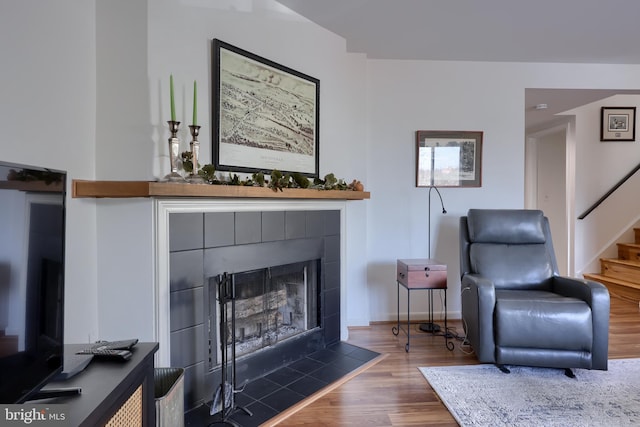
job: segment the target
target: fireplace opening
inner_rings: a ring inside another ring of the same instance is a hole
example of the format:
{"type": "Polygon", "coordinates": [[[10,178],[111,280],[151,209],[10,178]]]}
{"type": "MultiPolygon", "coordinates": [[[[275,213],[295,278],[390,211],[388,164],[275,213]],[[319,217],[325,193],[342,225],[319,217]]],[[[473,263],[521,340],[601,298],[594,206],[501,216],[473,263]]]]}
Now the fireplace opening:
{"type": "Polygon", "coordinates": [[[226,306],[227,319],[220,319],[219,295],[220,289],[210,295],[215,295],[215,301],[211,301],[210,340],[210,360],[210,368],[213,369],[220,364],[221,350],[220,335],[228,337],[225,345],[229,346],[235,340],[235,355],[237,359],[265,348],[274,346],[288,339],[308,332],[321,326],[318,301],[319,295],[320,259],[312,260],[236,273],[231,275],[230,290],[231,297],[226,306]],[[221,334],[221,328],[226,328],[226,334],[221,334]]]}

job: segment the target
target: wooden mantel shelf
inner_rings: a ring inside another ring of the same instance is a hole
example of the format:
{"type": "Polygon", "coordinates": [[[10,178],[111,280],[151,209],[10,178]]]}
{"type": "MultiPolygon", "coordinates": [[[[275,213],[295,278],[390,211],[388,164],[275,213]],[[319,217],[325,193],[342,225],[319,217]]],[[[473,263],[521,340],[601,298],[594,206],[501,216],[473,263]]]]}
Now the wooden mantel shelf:
{"type": "Polygon", "coordinates": [[[148,197],[161,197],[165,198],[180,197],[234,198],[265,198],[288,199],[322,199],[345,200],[361,200],[370,198],[370,193],[365,191],[303,189],[299,188],[291,188],[276,192],[269,188],[263,187],[234,186],[228,185],[188,184],[144,181],[102,181],[72,180],[72,198],[125,198],[148,197]]]}

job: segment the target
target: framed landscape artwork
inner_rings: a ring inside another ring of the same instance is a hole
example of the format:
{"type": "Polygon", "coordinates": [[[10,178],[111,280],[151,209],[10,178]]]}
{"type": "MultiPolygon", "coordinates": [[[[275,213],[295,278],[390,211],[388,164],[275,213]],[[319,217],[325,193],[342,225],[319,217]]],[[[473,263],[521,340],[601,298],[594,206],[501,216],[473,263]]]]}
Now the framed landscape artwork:
{"type": "Polygon", "coordinates": [[[213,43],[213,62],[212,107],[213,119],[212,158],[215,169],[250,173],[260,171],[268,173],[275,169],[285,172],[297,172],[310,177],[317,177],[319,172],[319,80],[214,38],[213,43]]]}
{"type": "Polygon", "coordinates": [[[416,134],[416,187],[481,187],[481,182],[483,131],[434,131],[418,130],[416,134]]]}
{"type": "Polygon", "coordinates": [[[636,107],[601,107],[601,141],[635,141],[635,117],[636,107]]]}

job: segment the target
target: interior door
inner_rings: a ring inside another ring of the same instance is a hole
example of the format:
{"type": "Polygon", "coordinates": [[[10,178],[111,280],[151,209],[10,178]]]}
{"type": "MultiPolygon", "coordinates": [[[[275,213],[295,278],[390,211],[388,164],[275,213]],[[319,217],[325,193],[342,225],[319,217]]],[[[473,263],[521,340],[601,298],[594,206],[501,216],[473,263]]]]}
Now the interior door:
{"type": "Polygon", "coordinates": [[[569,231],[567,211],[568,207],[567,180],[567,136],[566,127],[562,126],[530,136],[527,141],[527,166],[528,164],[526,199],[527,208],[542,210],[549,219],[558,266],[561,276],[570,274],[569,261],[569,231]]]}

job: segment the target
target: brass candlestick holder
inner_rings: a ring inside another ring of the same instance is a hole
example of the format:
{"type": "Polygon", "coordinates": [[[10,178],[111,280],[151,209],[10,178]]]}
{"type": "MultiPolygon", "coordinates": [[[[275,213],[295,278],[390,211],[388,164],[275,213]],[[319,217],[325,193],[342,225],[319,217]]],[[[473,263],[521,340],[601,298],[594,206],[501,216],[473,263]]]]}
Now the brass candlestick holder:
{"type": "Polygon", "coordinates": [[[178,162],[180,146],[180,141],[177,135],[179,128],[180,122],[171,120],[168,123],[171,136],[168,140],[169,146],[170,166],[171,170],[169,174],[164,177],[164,181],[173,182],[185,182],[184,178],[178,173],[178,162]]]}
{"type": "Polygon", "coordinates": [[[192,157],[192,173],[187,177],[188,182],[195,184],[204,184],[205,180],[199,175],[199,169],[198,165],[199,157],[199,143],[198,138],[200,126],[194,125],[189,125],[190,130],[192,138],[190,145],[192,157]]]}

